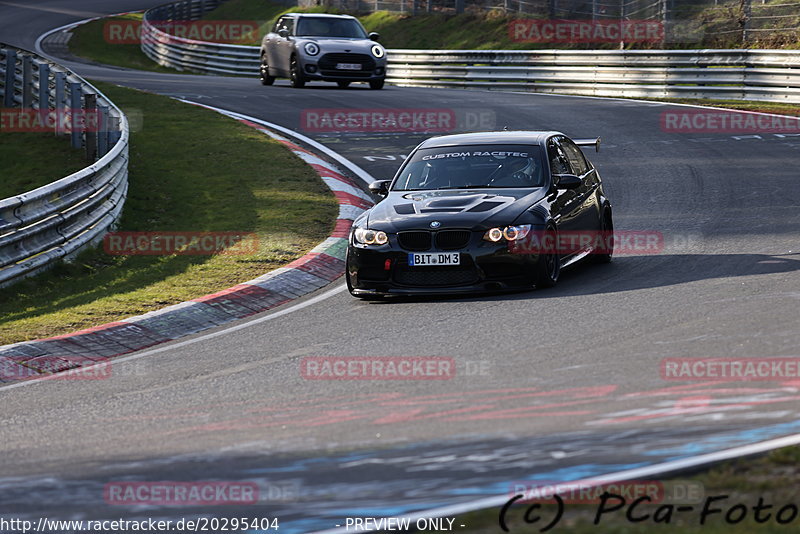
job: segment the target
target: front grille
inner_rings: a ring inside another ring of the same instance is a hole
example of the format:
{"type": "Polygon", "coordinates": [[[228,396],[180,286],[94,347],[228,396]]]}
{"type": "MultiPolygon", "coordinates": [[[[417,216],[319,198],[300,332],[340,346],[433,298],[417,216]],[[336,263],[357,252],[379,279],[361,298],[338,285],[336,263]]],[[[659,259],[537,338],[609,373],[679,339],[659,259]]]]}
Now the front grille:
{"type": "Polygon", "coordinates": [[[442,250],[455,250],[465,248],[469,243],[471,232],[466,230],[443,230],[436,233],[435,240],[437,247],[442,250]]]}
{"type": "Polygon", "coordinates": [[[322,74],[327,75],[346,77],[359,77],[370,76],[375,68],[375,60],[370,56],[365,54],[343,53],[329,53],[321,56],[318,62],[319,67],[322,74]],[[352,70],[336,69],[337,63],[357,63],[361,65],[361,70],[352,70]]]}
{"type": "Polygon", "coordinates": [[[394,274],[394,278],[395,282],[402,285],[415,286],[440,286],[444,287],[471,284],[476,282],[478,278],[477,273],[473,266],[463,266],[435,267],[400,267],[399,265],[394,274]]]}
{"type": "Polygon", "coordinates": [[[410,231],[408,232],[398,232],[398,240],[401,247],[407,250],[414,251],[423,251],[431,249],[431,236],[430,232],[424,231],[410,231]]]}

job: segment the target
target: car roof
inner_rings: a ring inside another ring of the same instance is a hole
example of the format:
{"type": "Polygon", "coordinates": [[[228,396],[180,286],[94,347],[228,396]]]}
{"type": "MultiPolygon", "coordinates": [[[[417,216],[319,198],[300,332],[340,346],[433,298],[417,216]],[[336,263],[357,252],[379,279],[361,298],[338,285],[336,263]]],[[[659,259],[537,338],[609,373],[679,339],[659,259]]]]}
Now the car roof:
{"type": "Polygon", "coordinates": [[[434,137],[427,140],[422,143],[418,148],[426,148],[482,144],[541,144],[545,143],[547,139],[554,135],[564,135],[556,131],[531,131],[519,130],[517,131],[502,131],[480,132],[440,136],[434,137]]]}
{"type": "Polygon", "coordinates": [[[300,18],[301,17],[327,18],[350,19],[354,19],[355,17],[348,15],[329,14],[317,13],[297,13],[293,12],[284,14],[283,16],[288,16],[300,18]]]}

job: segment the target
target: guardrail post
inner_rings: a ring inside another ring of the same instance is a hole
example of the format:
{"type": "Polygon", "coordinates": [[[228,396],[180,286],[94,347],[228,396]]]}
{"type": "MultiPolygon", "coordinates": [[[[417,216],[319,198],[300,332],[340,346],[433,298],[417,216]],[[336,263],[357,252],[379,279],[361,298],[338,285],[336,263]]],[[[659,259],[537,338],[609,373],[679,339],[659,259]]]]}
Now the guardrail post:
{"type": "Polygon", "coordinates": [[[97,159],[98,149],[98,122],[97,95],[93,93],[85,93],[84,98],[83,119],[82,123],[85,131],[85,143],[86,159],[93,162],[97,159]]]}
{"type": "Polygon", "coordinates": [[[22,58],[22,108],[26,110],[32,108],[33,95],[34,91],[32,72],[32,57],[25,54],[22,58]]]}
{"type": "Polygon", "coordinates": [[[121,137],[120,126],[120,117],[113,114],[110,114],[108,122],[109,126],[110,135],[109,136],[109,149],[113,147],[118,142],[121,137]]]}
{"type": "Polygon", "coordinates": [[[39,90],[38,93],[38,107],[41,117],[44,121],[47,111],[49,111],[49,88],[50,66],[46,63],[37,61],[38,65],[39,90]]]}
{"type": "Polygon", "coordinates": [[[5,81],[4,98],[3,103],[4,107],[9,108],[14,107],[14,94],[16,71],[16,64],[17,54],[16,50],[8,49],[6,52],[6,62],[5,81]]]}
{"type": "Polygon", "coordinates": [[[78,82],[70,82],[70,108],[69,112],[70,117],[71,143],[73,148],[78,149],[82,148],[82,138],[79,126],[79,119],[77,115],[79,114],[81,109],[82,91],[81,84],[78,82]]]}
{"type": "Polygon", "coordinates": [[[58,71],[54,73],[55,83],[54,107],[56,122],[55,132],[57,135],[65,133],[62,127],[62,123],[64,115],[65,88],[66,78],[66,73],[58,71]]]}
{"type": "Polygon", "coordinates": [[[108,152],[109,146],[109,131],[108,127],[109,107],[105,105],[97,105],[98,115],[98,128],[97,147],[98,153],[97,157],[101,158],[108,152]]]}
{"type": "Polygon", "coordinates": [[[742,19],[742,45],[744,46],[748,42],[749,36],[748,32],[750,28],[751,20],[752,9],[751,4],[751,0],[743,0],[742,5],[743,14],[742,19]]]}
{"type": "Polygon", "coordinates": [[[455,8],[456,14],[459,14],[464,12],[464,10],[465,0],[455,0],[455,8]]]}

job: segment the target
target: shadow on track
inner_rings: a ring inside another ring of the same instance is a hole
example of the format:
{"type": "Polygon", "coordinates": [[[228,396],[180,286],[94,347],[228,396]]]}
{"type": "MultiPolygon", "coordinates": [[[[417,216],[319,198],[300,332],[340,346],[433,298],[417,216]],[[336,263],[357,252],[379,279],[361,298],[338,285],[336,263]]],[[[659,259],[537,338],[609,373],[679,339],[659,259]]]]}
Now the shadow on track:
{"type": "Polygon", "coordinates": [[[777,274],[800,271],[800,261],[787,256],[800,256],[800,252],[778,256],[758,254],[694,254],[615,257],[611,264],[595,266],[586,260],[563,270],[557,286],[546,290],[530,290],[496,293],[487,293],[469,297],[461,295],[443,296],[399,296],[380,301],[365,301],[365,304],[383,305],[400,302],[475,301],[488,301],[555,298],[621,292],[683,284],[702,280],[777,274]]]}

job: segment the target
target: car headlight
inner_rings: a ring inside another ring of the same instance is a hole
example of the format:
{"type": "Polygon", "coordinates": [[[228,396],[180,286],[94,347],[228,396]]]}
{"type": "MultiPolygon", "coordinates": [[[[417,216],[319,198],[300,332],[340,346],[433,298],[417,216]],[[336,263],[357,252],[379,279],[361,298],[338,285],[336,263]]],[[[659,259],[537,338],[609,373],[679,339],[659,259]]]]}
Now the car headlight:
{"type": "Polygon", "coordinates": [[[502,239],[506,239],[508,241],[513,241],[525,238],[529,233],[531,229],[531,225],[516,225],[514,226],[509,226],[502,228],[497,227],[489,229],[484,235],[482,239],[492,242],[498,242],[502,239]]]}
{"type": "Polygon", "coordinates": [[[385,50],[379,45],[376,44],[371,47],[371,51],[373,55],[377,58],[382,58],[385,54],[385,50]]]}
{"type": "Polygon", "coordinates": [[[319,46],[315,43],[311,42],[309,42],[304,45],[304,49],[307,54],[311,56],[314,56],[318,54],[320,50],[319,46]]]}
{"type": "Polygon", "coordinates": [[[388,235],[384,232],[361,228],[357,228],[354,233],[355,241],[364,244],[371,244],[382,245],[388,243],[388,235]]]}

